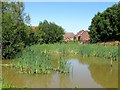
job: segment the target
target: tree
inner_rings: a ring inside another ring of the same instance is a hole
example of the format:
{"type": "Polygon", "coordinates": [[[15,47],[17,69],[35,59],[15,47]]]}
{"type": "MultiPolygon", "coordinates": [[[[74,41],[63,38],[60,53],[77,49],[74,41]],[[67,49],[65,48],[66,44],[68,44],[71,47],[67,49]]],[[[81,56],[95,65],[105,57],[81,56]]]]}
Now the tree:
{"type": "Polygon", "coordinates": [[[47,20],[43,20],[45,21],[39,23],[39,25],[38,29],[40,32],[42,36],[41,35],[42,39],[42,43],[47,43],[45,44],[52,43],[61,42],[63,40],[64,30],[61,26],[56,25],[55,23],[49,22],[47,20]]]}
{"type": "Polygon", "coordinates": [[[42,38],[41,39],[41,34],[38,29],[39,28],[34,29],[33,30],[31,26],[27,26],[26,33],[26,35],[24,39],[25,46],[30,46],[35,44],[39,44],[37,43],[41,44],[42,38]]]}
{"type": "Polygon", "coordinates": [[[114,4],[113,6],[108,8],[103,12],[102,13],[98,12],[93,18],[90,26],[89,27],[90,32],[89,33],[91,40],[91,42],[95,43],[96,42],[104,42],[108,41],[119,40],[120,42],[120,38],[117,37],[120,37],[120,21],[119,23],[120,19],[120,1],[118,4],[114,4]]]}
{"type": "Polygon", "coordinates": [[[24,4],[21,2],[2,2],[2,58],[8,59],[13,58],[15,57],[17,53],[21,51],[25,46],[24,40],[26,35],[25,29],[26,31],[25,18],[26,16],[24,12],[24,4]]]}

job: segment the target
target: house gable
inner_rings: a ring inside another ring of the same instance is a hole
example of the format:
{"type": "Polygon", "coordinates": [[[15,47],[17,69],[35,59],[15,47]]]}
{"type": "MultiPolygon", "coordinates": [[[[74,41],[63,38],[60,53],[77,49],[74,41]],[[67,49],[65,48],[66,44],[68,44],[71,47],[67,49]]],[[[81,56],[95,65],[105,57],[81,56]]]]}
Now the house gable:
{"type": "Polygon", "coordinates": [[[71,39],[75,38],[74,37],[74,33],[72,32],[67,32],[66,34],[65,32],[64,39],[68,38],[71,39]]]}
{"type": "Polygon", "coordinates": [[[75,35],[75,39],[77,40],[81,39],[80,40],[84,42],[91,40],[90,39],[88,32],[89,31],[80,30],[82,31],[80,31],[75,35]]]}

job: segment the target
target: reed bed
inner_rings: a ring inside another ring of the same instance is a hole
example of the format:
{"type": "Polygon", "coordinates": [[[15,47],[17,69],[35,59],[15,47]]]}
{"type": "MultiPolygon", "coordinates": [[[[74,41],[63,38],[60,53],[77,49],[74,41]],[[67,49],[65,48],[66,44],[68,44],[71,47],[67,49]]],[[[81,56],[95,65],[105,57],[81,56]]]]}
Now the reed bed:
{"type": "Polygon", "coordinates": [[[40,53],[48,54],[52,53],[59,54],[61,53],[63,55],[74,54],[78,54],[83,56],[94,57],[98,57],[108,59],[118,60],[118,46],[103,46],[95,44],[75,44],[77,43],[73,44],[75,43],[60,44],[56,43],[58,44],[52,44],[46,45],[48,44],[40,45],[35,45],[30,48],[36,49],[36,48],[40,50],[42,52],[40,53]]]}
{"type": "Polygon", "coordinates": [[[52,58],[50,57],[53,57],[48,54],[49,49],[48,51],[49,48],[46,48],[46,49],[39,47],[41,48],[39,48],[35,46],[36,47],[29,47],[24,50],[21,55],[18,59],[17,62],[15,62],[13,66],[17,68],[18,69],[20,73],[36,74],[49,74],[54,71],[66,74],[67,73],[69,73],[68,64],[69,63],[65,63],[67,62],[63,59],[62,60],[60,59],[58,63],[59,63],[59,68],[54,68],[52,64],[52,58]]]}
{"type": "Polygon", "coordinates": [[[20,72],[24,73],[33,74],[49,74],[54,71],[61,73],[65,73],[63,74],[69,73],[70,65],[67,61],[64,60],[64,56],[68,55],[69,54],[76,54],[89,57],[97,57],[109,59],[116,60],[118,60],[118,47],[116,46],[104,46],[93,44],[83,44],[73,43],[61,44],[58,43],[54,44],[48,44],[38,45],[34,45],[30,47],[28,47],[23,51],[21,56],[17,59],[19,59],[15,65],[20,71],[20,72]],[[60,54],[60,60],[58,62],[58,68],[54,68],[53,66],[52,59],[53,54],[60,54]]]}

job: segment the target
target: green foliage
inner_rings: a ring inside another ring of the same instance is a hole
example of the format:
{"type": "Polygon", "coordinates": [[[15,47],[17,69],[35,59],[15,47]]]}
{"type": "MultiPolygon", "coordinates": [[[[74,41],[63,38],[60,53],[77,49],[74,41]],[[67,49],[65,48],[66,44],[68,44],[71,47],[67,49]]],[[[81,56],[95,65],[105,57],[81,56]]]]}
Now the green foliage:
{"type": "Polygon", "coordinates": [[[26,46],[29,46],[40,42],[41,41],[40,39],[40,35],[38,35],[38,32],[34,32],[31,27],[30,24],[30,16],[25,14],[24,11],[24,7],[25,9],[23,2],[2,2],[2,58],[4,59],[8,59],[15,58],[17,54],[23,50],[26,46]]]}
{"type": "Polygon", "coordinates": [[[49,56],[44,54],[41,54],[39,50],[35,49],[34,51],[33,49],[28,47],[29,48],[27,48],[22,52],[22,56],[20,57],[18,63],[17,61],[17,66],[20,70],[22,72],[31,74],[38,73],[44,74],[49,73],[50,73],[50,70],[49,70],[51,66],[51,61],[49,56]]]}
{"type": "Polygon", "coordinates": [[[38,43],[38,39],[36,34],[34,30],[33,31],[31,27],[27,27],[25,33],[27,34],[23,36],[24,38],[24,40],[23,40],[25,44],[25,46],[30,46],[35,44],[38,43]]]}
{"type": "Polygon", "coordinates": [[[15,62],[13,66],[14,66],[20,70],[20,72],[24,73],[33,74],[49,74],[53,71],[57,71],[61,73],[69,73],[69,67],[70,69],[69,63],[68,63],[62,59],[61,61],[60,59],[59,68],[57,68],[57,69],[53,67],[52,60],[51,56],[47,54],[45,50],[42,50],[42,48],[39,49],[35,46],[37,45],[33,46],[32,46],[25,49],[22,53],[22,55],[17,59],[19,60],[15,62]]]}
{"type": "Polygon", "coordinates": [[[2,2],[2,58],[14,58],[17,52],[19,52],[23,49],[25,45],[23,40],[25,35],[25,31],[26,27],[24,23],[24,17],[25,17],[23,12],[24,10],[24,6],[22,2],[2,2]]]}
{"type": "Polygon", "coordinates": [[[108,59],[118,60],[118,47],[116,46],[104,46],[93,44],[82,44],[84,45],[70,43],[66,44],[61,44],[58,43],[54,44],[45,44],[39,45],[39,44],[28,47],[24,50],[23,50],[22,54],[19,58],[15,58],[20,60],[16,60],[16,62],[13,66],[17,67],[19,71],[23,73],[34,74],[49,74],[53,71],[62,73],[64,74],[69,73],[70,67],[70,63],[64,60],[64,56],[68,55],[68,54],[72,55],[76,54],[87,57],[98,57],[108,59]],[[51,62],[53,62],[54,54],[56,55],[58,54],[60,58],[58,61],[58,68],[56,68],[54,67],[54,63],[51,62]]]}
{"type": "Polygon", "coordinates": [[[118,46],[105,46],[94,44],[71,44],[73,43],[61,44],[58,43],[54,44],[48,44],[38,45],[34,45],[30,48],[38,49],[38,50],[42,52],[40,53],[49,54],[55,54],[53,53],[58,54],[65,56],[63,55],[74,54],[79,54],[83,56],[93,57],[97,57],[109,59],[111,58],[115,60],[118,60],[118,46]]]}
{"type": "Polygon", "coordinates": [[[37,43],[42,44],[42,39],[43,41],[42,37],[42,33],[39,29],[38,27],[33,30],[34,32],[34,41],[32,41],[36,43],[34,44],[39,44],[37,43]]]}
{"type": "Polygon", "coordinates": [[[116,40],[120,41],[120,38],[117,37],[120,37],[120,21],[119,23],[120,19],[120,2],[117,4],[113,5],[113,6],[108,8],[103,12],[102,13],[98,12],[94,17],[92,20],[91,24],[89,28],[90,32],[89,33],[91,40],[91,42],[95,43],[98,42],[109,41],[116,40]]]}
{"type": "Polygon", "coordinates": [[[63,40],[64,30],[61,26],[59,26],[54,23],[48,22],[47,20],[43,20],[45,21],[39,23],[39,29],[38,27],[39,30],[42,34],[42,40],[43,38],[42,42],[48,44],[48,43],[52,43],[61,42],[63,40]]]}
{"type": "MultiPolygon", "coordinates": [[[[10,84],[6,83],[3,81],[2,85],[1,89],[2,88],[1,90],[9,90],[18,89],[17,87],[14,86],[10,84]]],[[[20,88],[19,88],[19,90],[30,90],[28,88],[22,87],[20,88]]]]}
{"type": "Polygon", "coordinates": [[[4,82],[3,80],[1,85],[3,86],[1,86],[2,90],[9,90],[7,89],[11,90],[9,89],[13,90],[10,88],[15,88],[15,87],[9,84],[4,82]]]}
{"type": "Polygon", "coordinates": [[[14,57],[17,52],[21,51],[22,48],[23,50],[24,42],[23,44],[22,39],[21,35],[23,34],[24,30],[24,26],[22,14],[23,10],[24,6],[23,8],[23,3],[17,2],[18,3],[12,2],[3,2],[2,5],[2,54],[3,58],[10,58],[14,57]]]}
{"type": "Polygon", "coordinates": [[[66,61],[62,58],[59,60],[59,68],[57,69],[59,69],[61,73],[66,73],[64,74],[69,73],[70,69],[70,63],[66,61]]]}

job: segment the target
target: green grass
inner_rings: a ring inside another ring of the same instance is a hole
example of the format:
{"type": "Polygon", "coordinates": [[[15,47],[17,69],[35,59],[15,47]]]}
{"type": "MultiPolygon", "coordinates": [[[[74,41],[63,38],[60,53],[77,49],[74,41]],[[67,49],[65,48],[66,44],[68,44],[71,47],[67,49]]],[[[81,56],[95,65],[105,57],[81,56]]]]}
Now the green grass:
{"type": "Polygon", "coordinates": [[[3,86],[0,86],[1,89],[2,87],[2,90],[10,89],[11,88],[15,88],[15,87],[9,84],[4,82],[5,81],[1,81],[1,85],[3,86]]]}
{"type": "Polygon", "coordinates": [[[59,68],[54,68],[52,64],[52,58],[51,58],[52,56],[48,54],[48,52],[50,49],[46,47],[46,48],[45,50],[43,45],[43,47],[39,47],[33,46],[31,47],[29,49],[29,47],[25,49],[22,53],[22,55],[18,58],[16,59],[18,59],[17,62],[14,63],[14,67],[18,68],[19,72],[21,73],[36,74],[49,74],[54,71],[57,71],[61,73],[69,73],[68,64],[64,59],[60,60],[59,68]]]}
{"type": "Polygon", "coordinates": [[[72,43],[68,44],[70,43],[64,44],[60,44],[56,43],[58,44],[52,44],[46,45],[48,44],[39,45],[35,45],[29,48],[32,48],[34,50],[39,49],[40,52],[46,54],[48,54],[52,53],[65,55],[70,54],[79,54],[83,56],[98,57],[108,59],[112,58],[110,59],[118,60],[118,46],[104,46],[93,44],[83,44],[79,45],[81,44],[72,43]]]}
{"type": "MultiPolygon", "coordinates": [[[[9,90],[18,89],[18,88],[9,84],[3,83],[2,86],[1,90],[9,90]]],[[[19,88],[19,90],[29,90],[29,88],[19,88]]]]}
{"type": "Polygon", "coordinates": [[[60,59],[59,61],[59,65],[58,69],[59,69],[61,73],[69,73],[70,69],[70,63],[69,63],[63,59],[60,59]]]}
{"type": "Polygon", "coordinates": [[[46,74],[50,73],[51,65],[51,59],[47,54],[41,53],[40,53],[39,49],[35,49],[35,50],[30,48],[26,48],[23,52],[22,55],[18,60],[17,64],[15,66],[19,68],[20,70],[20,72],[31,74],[37,73],[46,74]]]}
{"type": "Polygon", "coordinates": [[[69,73],[70,64],[65,61],[63,57],[69,54],[76,54],[89,57],[98,57],[108,59],[118,60],[118,47],[116,46],[104,46],[92,44],[81,44],[73,43],[61,44],[58,43],[54,44],[48,44],[38,45],[34,45],[30,47],[28,47],[23,51],[21,56],[20,57],[16,64],[15,62],[15,67],[17,67],[20,71],[20,72],[24,73],[33,74],[49,74],[54,71],[57,71],[61,73],[69,73]],[[59,64],[58,68],[54,68],[53,65],[52,61],[54,56],[54,54],[59,54],[61,58],[60,59],[58,63],[59,64]]]}

